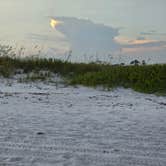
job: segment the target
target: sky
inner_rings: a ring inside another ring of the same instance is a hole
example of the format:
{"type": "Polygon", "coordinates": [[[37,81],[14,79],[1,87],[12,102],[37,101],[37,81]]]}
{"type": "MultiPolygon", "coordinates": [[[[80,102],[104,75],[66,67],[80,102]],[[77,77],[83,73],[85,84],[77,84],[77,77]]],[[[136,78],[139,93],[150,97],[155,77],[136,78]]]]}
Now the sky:
{"type": "Polygon", "coordinates": [[[118,60],[121,54],[123,61],[127,61],[130,59],[139,58],[152,59],[154,63],[166,61],[166,55],[164,55],[166,50],[166,0],[101,0],[103,1],[95,0],[34,0],[0,0],[0,42],[19,45],[26,45],[26,47],[32,47],[32,45],[38,44],[43,48],[48,48],[45,54],[53,54],[55,51],[57,55],[65,54],[67,50],[73,49],[73,53],[78,55],[77,60],[84,54],[95,54],[102,58],[103,58],[101,54],[112,54],[118,60]],[[51,28],[49,23],[51,18],[62,20],[63,24],[56,28],[51,28]],[[88,41],[82,38],[86,35],[92,39],[89,42],[89,49],[86,43],[88,41]],[[103,52],[102,48],[106,50],[103,52]],[[99,42],[100,38],[102,42],[99,42]],[[97,36],[95,39],[94,35],[97,36]],[[102,43],[100,47],[98,46],[102,43]]]}

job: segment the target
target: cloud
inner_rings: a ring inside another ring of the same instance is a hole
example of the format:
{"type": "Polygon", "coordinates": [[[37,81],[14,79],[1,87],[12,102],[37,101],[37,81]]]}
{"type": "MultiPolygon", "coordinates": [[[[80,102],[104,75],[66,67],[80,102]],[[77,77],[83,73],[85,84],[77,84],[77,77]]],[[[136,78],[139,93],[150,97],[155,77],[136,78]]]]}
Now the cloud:
{"type": "Polygon", "coordinates": [[[138,37],[135,39],[130,39],[126,37],[121,37],[119,36],[115,38],[116,42],[120,43],[121,46],[124,47],[139,46],[143,45],[144,44],[155,42],[157,41],[155,40],[145,39],[147,38],[140,36],[142,37],[138,37]]]}
{"type": "Polygon", "coordinates": [[[133,48],[148,47],[165,47],[166,45],[166,41],[161,41],[157,40],[147,39],[145,37],[139,36],[141,37],[137,37],[136,39],[130,39],[126,37],[119,37],[115,38],[116,42],[118,42],[121,46],[122,47],[129,48],[133,48]]]}
{"type": "Polygon", "coordinates": [[[121,47],[120,46],[114,39],[115,37],[119,35],[119,29],[114,28],[101,24],[97,24],[89,20],[75,18],[67,17],[56,17],[55,19],[60,21],[63,22],[63,23],[56,26],[56,30],[57,30],[64,34],[71,45],[71,49],[77,54],[81,55],[85,54],[89,54],[102,53],[100,54],[112,52],[117,50],[121,47]]]}
{"type": "Polygon", "coordinates": [[[125,59],[126,63],[132,59],[135,58],[141,60],[145,59],[147,62],[149,58],[150,60],[151,58],[151,62],[149,63],[162,63],[166,61],[166,55],[165,57],[166,47],[166,41],[162,41],[147,39],[144,37],[139,37],[135,39],[129,39],[126,37],[120,37],[116,38],[116,41],[120,43],[122,48],[121,51],[121,53],[125,59]]]}
{"type": "Polygon", "coordinates": [[[61,35],[57,34],[53,35],[52,33],[41,34],[35,33],[30,33],[26,35],[26,39],[30,39],[30,41],[35,41],[36,44],[36,41],[39,45],[43,45],[44,46],[47,53],[47,54],[56,55],[56,56],[59,55],[64,55],[67,51],[68,53],[69,47],[69,43],[67,42],[65,37],[61,35]]]}
{"type": "MultiPolygon", "coordinates": [[[[73,52],[72,60],[76,60],[80,61],[85,59],[83,55],[87,54],[88,61],[93,56],[92,60],[95,60],[96,55],[100,60],[107,60],[109,55],[111,54],[113,58],[112,63],[119,63],[119,54],[123,55],[124,59],[129,61],[133,58],[142,58],[147,57],[147,59],[153,55],[156,62],[158,61],[157,57],[160,57],[160,59],[164,60],[166,48],[166,41],[161,41],[145,38],[148,36],[141,35],[134,39],[121,36],[119,36],[119,29],[103,25],[105,24],[98,24],[86,19],[81,19],[69,17],[49,17],[49,18],[58,20],[62,23],[57,25],[51,31],[51,26],[49,32],[45,33],[31,33],[26,36],[34,41],[38,41],[42,43],[48,44],[49,49],[48,54],[59,56],[57,55],[68,55],[70,48],[73,52]],[[57,35],[57,31],[59,34],[61,35],[57,35]]],[[[149,31],[149,33],[158,33],[154,31],[149,31]]]]}
{"type": "Polygon", "coordinates": [[[144,40],[140,42],[139,43],[136,39],[132,44],[128,45],[123,45],[123,47],[130,48],[143,48],[141,47],[147,48],[160,47],[158,48],[165,47],[166,45],[166,41],[155,41],[151,40],[153,41],[149,40],[144,40]]]}
{"type": "Polygon", "coordinates": [[[136,40],[146,40],[146,38],[142,36],[139,36],[139,38],[138,36],[136,40]]]}
{"type": "Polygon", "coordinates": [[[62,39],[58,38],[56,38],[53,36],[44,35],[32,33],[31,33],[27,35],[27,38],[34,40],[44,41],[48,41],[57,42],[62,39]]]}
{"type": "Polygon", "coordinates": [[[153,52],[157,53],[157,52],[162,50],[165,51],[166,49],[166,48],[162,47],[158,47],[157,46],[153,47],[123,47],[122,51],[123,51],[124,54],[127,54],[125,53],[130,54],[132,53],[133,55],[133,53],[138,54],[140,54],[140,57],[143,53],[144,54],[148,52],[152,52],[155,53],[153,52]]]}
{"type": "Polygon", "coordinates": [[[146,32],[141,32],[140,35],[151,36],[166,36],[166,33],[160,33],[154,30],[146,32]]]}

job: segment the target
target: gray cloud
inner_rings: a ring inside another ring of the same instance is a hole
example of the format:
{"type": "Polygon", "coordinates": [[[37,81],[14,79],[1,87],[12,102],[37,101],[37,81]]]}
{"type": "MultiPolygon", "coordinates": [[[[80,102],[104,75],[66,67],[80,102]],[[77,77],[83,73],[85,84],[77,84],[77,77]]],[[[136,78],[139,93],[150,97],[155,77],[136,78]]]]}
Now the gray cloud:
{"type": "Polygon", "coordinates": [[[62,39],[58,38],[57,38],[53,36],[44,35],[32,33],[29,33],[29,35],[28,33],[26,37],[29,39],[43,41],[47,41],[58,42],[62,39]]]}
{"type": "Polygon", "coordinates": [[[88,54],[101,53],[106,53],[114,51],[120,48],[120,45],[114,41],[114,38],[119,35],[119,29],[114,28],[100,24],[96,24],[89,20],[80,19],[67,17],[55,17],[55,19],[59,20],[64,23],[58,25],[56,28],[59,31],[64,34],[71,45],[71,49],[76,53],[80,55],[84,54],[84,53],[88,54]]]}
{"type": "Polygon", "coordinates": [[[140,36],[136,38],[138,39],[136,40],[145,40],[146,38],[142,36],[140,36]]]}
{"type": "Polygon", "coordinates": [[[160,33],[154,30],[153,31],[145,32],[141,32],[140,35],[153,36],[166,36],[166,33],[160,33]]]}
{"type": "Polygon", "coordinates": [[[130,48],[139,48],[144,47],[148,48],[153,47],[159,47],[166,46],[166,41],[152,41],[154,42],[150,42],[141,44],[136,44],[124,45],[121,47],[130,48]]]}

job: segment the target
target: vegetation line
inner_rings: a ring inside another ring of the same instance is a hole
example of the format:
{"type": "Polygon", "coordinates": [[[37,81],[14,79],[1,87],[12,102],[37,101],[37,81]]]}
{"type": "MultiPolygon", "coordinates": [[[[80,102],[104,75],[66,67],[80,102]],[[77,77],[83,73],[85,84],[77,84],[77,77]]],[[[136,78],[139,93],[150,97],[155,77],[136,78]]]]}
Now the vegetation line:
{"type": "Polygon", "coordinates": [[[131,88],[137,91],[147,93],[151,93],[166,94],[166,64],[146,65],[147,64],[139,65],[137,64],[128,66],[118,65],[103,64],[91,63],[87,64],[83,63],[73,63],[65,61],[66,62],[54,59],[41,59],[36,57],[22,58],[18,58],[12,50],[12,48],[8,46],[0,46],[0,76],[9,77],[15,74],[19,70],[28,75],[28,79],[36,80],[37,79],[43,80],[50,75],[49,72],[61,75],[66,79],[69,84],[74,85],[80,84],[82,85],[95,87],[98,86],[102,86],[108,89],[121,86],[127,88],[131,88]],[[39,72],[44,70],[46,74],[41,76],[36,75],[30,76],[30,72],[39,72]]]}
{"type": "Polygon", "coordinates": [[[127,88],[132,88],[137,91],[148,93],[159,93],[166,94],[166,64],[146,65],[122,66],[118,66],[90,63],[92,64],[77,63],[63,62],[58,60],[52,59],[25,58],[19,59],[21,58],[13,58],[6,56],[0,56],[0,75],[4,77],[9,77],[15,74],[18,69],[23,71],[23,73],[29,73],[33,71],[39,71],[43,70],[52,72],[60,75],[66,78],[70,84],[74,85],[78,84],[95,87],[98,86],[103,86],[107,88],[111,88],[121,86],[127,88]]]}

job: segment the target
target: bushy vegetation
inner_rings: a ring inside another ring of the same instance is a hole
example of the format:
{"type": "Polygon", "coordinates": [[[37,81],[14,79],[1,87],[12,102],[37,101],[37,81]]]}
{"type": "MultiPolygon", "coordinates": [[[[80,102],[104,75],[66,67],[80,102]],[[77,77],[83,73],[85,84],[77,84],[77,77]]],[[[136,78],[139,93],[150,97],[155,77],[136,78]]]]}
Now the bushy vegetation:
{"type": "Polygon", "coordinates": [[[149,93],[166,93],[166,65],[149,65],[147,66],[111,66],[108,68],[98,72],[89,72],[82,75],[76,76],[72,81],[73,84],[81,84],[89,86],[94,86],[103,85],[110,88],[120,86],[128,88],[132,88],[138,91],[149,93]]]}
{"type": "MultiPolygon", "coordinates": [[[[50,71],[54,73],[58,73],[59,74],[67,77],[68,75],[69,77],[72,76],[82,74],[84,74],[88,72],[95,72],[100,71],[103,67],[105,65],[99,65],[92,63],[91,64],[77,63],[64,62],[59,60],[53,59],[47,59],[29,58],[16,58],[4,57],[0,57],[0,67],[3,68],[10,70],[11,71],[10,75],[11,74],[17,69],[23,69],[25,73],[28,73],[34,71],[46,70],[50,71]]],[[[1,75],[5,75],[7,74],[3,74],[2,70],[0,70],[1,75]]]]}
{"type": "MultiPolygon", "coordinates": [[[[161,93],[166,94],[166,64],[150,65],[143,65],[123,66],[119,65],[115,66],[103,64],[98,64],[92,63],[88,64],[80,63],[75,63],[65,62],[53,59],[49,59],[27,58],[19,58],[8,56],[8,54],[11,50],[6,48],[5,54],[1,54],[0,59],[0,75],[6,77],[13,75],[19,69],[23,69],[24,73],[37,72],[43,70],[58,74],[67,78],[68,82],[73,85],[77,84],[81,84],[83,85],[96,87],[97,86],[103,86],[107,88],[119,87],[120,86],[128,88],[132,88],[135,90],[148,93],[161,93]]],[[[44,80],[43,76],[39,76],[41,80],[44,80]]],[[[36,75],[35,77],[34,79],[36,79],[36,75]]]]}

